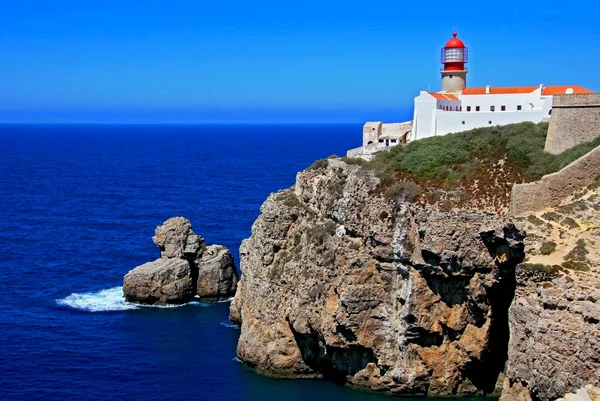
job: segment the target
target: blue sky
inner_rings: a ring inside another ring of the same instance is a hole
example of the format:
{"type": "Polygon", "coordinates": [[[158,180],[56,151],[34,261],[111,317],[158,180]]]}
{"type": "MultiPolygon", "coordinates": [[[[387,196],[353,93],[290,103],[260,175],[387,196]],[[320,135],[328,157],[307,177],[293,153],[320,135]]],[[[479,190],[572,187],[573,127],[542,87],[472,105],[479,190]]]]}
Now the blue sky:
{"type": "Polygon", "coordinates": [[[4,1],[0,10],[0,122],[359,122],[367,120],[402,120],[410,117],[413,99],[421,89],[439,90],[440,49],[456,28],[470,51],[468,86],[496,85],[578,84],[600,92],[600,4],[592,1],[566,2],[433,1],[425,2],[377,1],[232,1],[78,0],[34,1],[4,1]]]}

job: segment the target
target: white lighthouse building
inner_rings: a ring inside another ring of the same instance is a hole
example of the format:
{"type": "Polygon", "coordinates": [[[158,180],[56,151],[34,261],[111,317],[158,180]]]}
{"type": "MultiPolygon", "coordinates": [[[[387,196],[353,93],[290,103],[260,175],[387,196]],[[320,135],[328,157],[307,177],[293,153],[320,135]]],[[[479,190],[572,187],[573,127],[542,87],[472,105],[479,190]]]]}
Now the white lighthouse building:
{"type": "Polygon", "coordinates": [[[442,90],[438,92],[421,91],[414,101],[414,116],[410,141],[418,139],[492,125],[503,125],[528,121],[537,123],[549,119],[551,113],[553,95],[568,94],[591,93],[591,91],[577,85],[551,86],[540,85],[536,86],[468,88],[466,83],[468,55],[468,49],[455,33],[442,49],[441,61],[443,65],[441,72],[442,80],[442,90]]]}
{"type": "Polygon", "coordinates": [[[412,121],[401,123],[367,122],[363,128],[363,146],[348,152],[348,156],[370,159],[375,152],[397,144],[486,126],[503,125],[528,121],[536,123],[548,120],[552,114],[553,95],[592,93],[593,92],[578,85],[549,86],[543,85],[507,87],[497,87],[489,86],[478,88],[467,87],[467,75],[468,49],[455,33],[442,49],[441,58],[441,91],[437,92],[422,91],[414,100],[414,115],[412,121]]]}

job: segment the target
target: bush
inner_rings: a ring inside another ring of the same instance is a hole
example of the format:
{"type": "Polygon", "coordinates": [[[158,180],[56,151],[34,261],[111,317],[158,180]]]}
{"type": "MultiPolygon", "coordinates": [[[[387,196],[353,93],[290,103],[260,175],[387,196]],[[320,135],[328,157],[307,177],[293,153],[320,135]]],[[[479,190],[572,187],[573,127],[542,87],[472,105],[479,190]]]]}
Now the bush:
{"type": "Polygon", "coordinates": [[[557,274],[559,270],[557,266],[554,266],[546,265],[538,263],[534,264],[528,263],[523,263],[518,266],[527,271],[534,272],[540,272],[550,274],[557,274]]]}
{"type": "Polygon", "coordinates": [[[580,227],[578,223],[573,219],[570,217],[566,217],[562,222],[562,224],[571,228],[578,228],[580,227]]]}
{"type": "Polygon", "coordinates": [[[566,260],[578,261],[583,262],[587,261],[587,254],[589,253],[586,247],[586,243],[584,239],[579,239],[576,244],[576,245],[568,254],[564,256],[565,261],[566,260]]]}
{"type": "Polygon", "coordinates": [[[536,226],[539,226],[544,224],[543,220],[539,219],[537,216],[533,215],[529,215],[527,219],[527,221],[536,226]]]}
{"type": "Polygon", "coordinates": [[[385,194],[388,199],[394,201],[404,201],[413,202],[417,197],[421,195],[422,191],[420,186],[415,183],[411,181],[404,181],[392,184],[386,191],[385,194]]]}
{"type": "Polygon", "coordinates": [[[309,168],[310,170],[323,169],[327,167],[328,165],[329,164],[327,159],[317,159],[309,168]]]}
{"type": "MultiPolygon", "coordinates": [[[[484,167],[505,158],[509,170],[516,173],[504,179],[514,182],[539,180],[542,176],[559,170],[596,147],[600,145],[600,138],[590,142],[576,146],[558,155],[544,152],[548,123],[538,123],[524,122],[504,126],[488,127],[442,136],[427,138],[412,142],[404,146],[394,146],[388,151],[376,153],[372,161],[366,163],[365,167],[379,171],[392,170],[393,175],[409,178],[422,185],[421,180],[429,181],[435,186],[453,188],[462,181],[472,182],[476,179],[489,179],[489,173],[484,167]]],[[[384,175],[391,177],[389,171],[384,175]]]]}
{"type": "Polygon", "coordinates": [[[346,164],[351,165],[357,165],[361,166],[366,164],[368,162],[367,161],[361,158],[353,158],[347,157],[343,157],[340,159],[346,163],[346,164]]]}
{"type": "Polygon", "coordinates": [[[590,266],[586,263],[585,262],[568,260],[562,263],[561,266],[564,268],[577,271],[583,271],[585,272],[590,271],[590,266]]]}
{"type": "Polygon", "coordinates": [[[553,241],[547,241],[543,243],[540,249],[541,254],[545,255],[549,255],[555,251],[556,249],[557,244],[553,241]]]}

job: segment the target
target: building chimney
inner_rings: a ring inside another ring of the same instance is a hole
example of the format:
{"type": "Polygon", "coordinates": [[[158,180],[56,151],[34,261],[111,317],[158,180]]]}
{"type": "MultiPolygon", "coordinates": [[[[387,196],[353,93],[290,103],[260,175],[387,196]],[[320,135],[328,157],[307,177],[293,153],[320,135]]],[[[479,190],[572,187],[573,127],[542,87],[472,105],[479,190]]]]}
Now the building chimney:
{"type": "Polygon", "coordinates": [[[491,93],[491,89],[490,85],[486,85],[486,92],[484,93],[489,94],[491,93]]]}

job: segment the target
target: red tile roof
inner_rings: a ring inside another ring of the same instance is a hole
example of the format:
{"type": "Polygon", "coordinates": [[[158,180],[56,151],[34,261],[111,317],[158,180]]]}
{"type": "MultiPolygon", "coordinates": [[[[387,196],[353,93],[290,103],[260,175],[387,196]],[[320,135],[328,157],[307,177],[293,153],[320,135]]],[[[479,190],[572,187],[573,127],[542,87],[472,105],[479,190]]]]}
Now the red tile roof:
{"type": "MultiPolygon", "coordinates": [[[[593,93],[592,91],[577,85],[564,85],[562,86],[544,86],[542,95],[546,96],[564,94],[566,93],[567,89],[571,88],[575,94],[586,93],[593,93]]],[[[517,94],[530,93],[539,88],[539,86],[523,86],[521,87],[490,87],[490,94],[517,94]]],[[[481,88],[465,88],[462,93],[464,95],[477,95],[486,94],[486,87],[481,88]]]]}
{"type": "Polygon", "coordinates": [[[458,99],[455,95],[449,94],[444,94],[432,92],[428,92],[429,94],[438,100],[458,100],[458,99]]]}
{"type": "Polygon", "coordinates": [[[546,86],[543,91],[542,95],[556,95],[565,94],[568,89],[572,89],[574,94],[589,93],[593,93],[593,91],[589,90],[578,85],[565,86],[546,86]]]}

